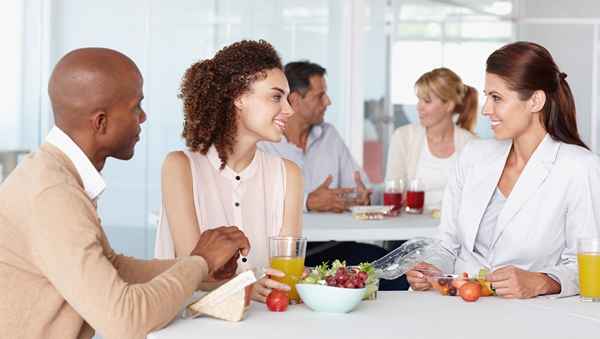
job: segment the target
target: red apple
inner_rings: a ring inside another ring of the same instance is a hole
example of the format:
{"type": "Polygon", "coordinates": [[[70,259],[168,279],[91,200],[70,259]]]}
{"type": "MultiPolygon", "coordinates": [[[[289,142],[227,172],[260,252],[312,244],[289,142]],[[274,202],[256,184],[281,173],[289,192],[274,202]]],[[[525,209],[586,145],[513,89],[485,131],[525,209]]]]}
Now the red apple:
{"type": "Polygon", "coordinates": [[[468,302],[473,302],[479,299],[481,295],[481,286],[479,283],[473,282],[467,282],[459,288],[459,294],[463,299],[464,300],[468,302]]]}
{"type": "Polygon", "coordinates": [[[277,290],[272,290],[272,292],[267,296],[266,303],[269,310],[275,312],[281,312],[285,311],[288,307],[289,302],[289,298],[288,293],[283,291],[277,290]]]}

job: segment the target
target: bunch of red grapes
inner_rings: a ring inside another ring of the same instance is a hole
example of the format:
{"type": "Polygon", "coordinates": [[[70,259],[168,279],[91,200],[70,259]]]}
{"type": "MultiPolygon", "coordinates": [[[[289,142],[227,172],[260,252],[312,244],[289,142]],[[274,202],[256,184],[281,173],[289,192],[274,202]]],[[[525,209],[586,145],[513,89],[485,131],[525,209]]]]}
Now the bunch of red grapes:
{"type": "Polygon", "coordinates": [[[328,286],[346,288],[364,288],[369,275],[365,272],[354,268],[339,267],[334,275],[327,276],[325,279],[328,286]]]}

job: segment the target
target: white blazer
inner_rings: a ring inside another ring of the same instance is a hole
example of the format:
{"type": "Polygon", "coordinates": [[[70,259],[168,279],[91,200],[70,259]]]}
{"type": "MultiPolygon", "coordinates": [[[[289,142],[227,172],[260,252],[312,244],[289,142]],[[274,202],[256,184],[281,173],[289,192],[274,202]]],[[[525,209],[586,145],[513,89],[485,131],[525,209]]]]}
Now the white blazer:
{"type": "Polygon", "coordinates": [[[482,257],[474,252],[474,244],[483,215],[497,185],[513,141],[473,140],[463,150],[457,163],[455,173],[451,175],[445,192],[440,226],[438,235],[446,248],[459,257],[455,260],[443,255],[430,261],[447,272],[476,274],[482,266],[494,270],[510,264],[528,271],[546,273],[559,280],[561,287],[560,297],[579,293],[576,251],[578,237],[600,237],[600,158],[584,148],[555,141],[547,134],[529,160],[507,199],[498,219],[488,257],[482,257]]]}

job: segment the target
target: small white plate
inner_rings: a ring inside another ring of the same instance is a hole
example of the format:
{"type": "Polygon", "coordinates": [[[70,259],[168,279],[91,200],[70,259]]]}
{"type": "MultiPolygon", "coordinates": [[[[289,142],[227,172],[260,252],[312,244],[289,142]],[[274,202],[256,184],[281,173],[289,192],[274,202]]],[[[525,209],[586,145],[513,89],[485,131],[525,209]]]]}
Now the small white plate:
{"type": "Polygon", "coordinates": [[[360,220],[380,220],[382,219],[391,212],[394,206],[392,205],[374,205],[372,206],[354,206],[350,208],[351,211],[354,218],[360,220]]]}

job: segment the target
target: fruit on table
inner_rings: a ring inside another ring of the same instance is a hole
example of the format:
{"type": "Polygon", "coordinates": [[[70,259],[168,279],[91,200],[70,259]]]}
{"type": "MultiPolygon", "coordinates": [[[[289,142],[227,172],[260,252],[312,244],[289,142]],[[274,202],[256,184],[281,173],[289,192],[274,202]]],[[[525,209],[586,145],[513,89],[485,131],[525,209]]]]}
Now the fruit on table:
{"type": "Polygon", "coordinates": [[[360,265],[358,268],[354,267],[347,267],[343,262],[336,261],[331,269],[327,269],[327,264],[325,263],[312,270],[308,277],[302,280],[301,283],[318,283],[322,280],[324,285],[343,288],[364,288],[369,280],[369,273],[360,269],[360,265]]]}
{"type": "Polygon", "coordinates": [[[272,290],[272,292],[267,296],[266,303],[269,310],[275,312],[282,312],[287,310],[289,302],[289,297],[287,292],[279,290],[272,290]]]}
{"type": "Polygon", "coordinates": [[[452,296],[456,296],[458,292],[457,288],[452,286],[453,287],[450,287],[448,291],[448,295],[452,296]]]}
{"type": "Polygon", "coordinates": [[[482,268],[478,273],[477,277],[477,281],[478,281],[482,288],[482,296],[490,296],[495,295],[495,293],[491,288],[491,282],[487,281],[486,278],[487,274],[489,274],[489,270],[485,269],[487,268],[482,268]]]}
{"type": "Polygon", "coordinates": [[[452,275],[442,275],[440,276],[428,276],[427,278],[433,287],[443,295],[456,295],[457,288],[455,285],[455,280],[461,278],[457,278],[452,275]]]}
{"type": "Polygon", "coordinates": [[[491,282],[488,281],[483,279],[477,279],[477,282],[480,284],[481,288],[481,296],[488,297],[486,296],[491,296],[495,295],[494,291],[491,288],[491,282]]]}
{"type": "Polygon", "coordinates": [[[431,284],[433,288],[440,292],[440,294],[448,296],[462,296],[465,301],[475,301],[482,296],[490,296],[495,295],[494,291],[491,288],[491,283],[485,279],[485,278],[489,272],[487,269],[481,269],[476,278],[469,278],[468,273],[464,272],[459,275],[453,275],[449,274],[445,275],[426,275],[427,279],[431,284]]]}
{"type": "Polygon", "coordinates": [[[326,277],[325,280],[328,286],[347,288],[363,288],[365,285],[368,277],[367,273],[354,268],[339,267],[334,275],[326,277]]]}
{"type": "Polygon", "coordinates": [[[463,298],[462,299],[468,302],[472,302],[478,300],[482,294],[482,290],[481,286],[478,282],[474,282],[470,281],[462,285],[458,290],[459,295],[463,298]]]}

